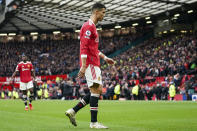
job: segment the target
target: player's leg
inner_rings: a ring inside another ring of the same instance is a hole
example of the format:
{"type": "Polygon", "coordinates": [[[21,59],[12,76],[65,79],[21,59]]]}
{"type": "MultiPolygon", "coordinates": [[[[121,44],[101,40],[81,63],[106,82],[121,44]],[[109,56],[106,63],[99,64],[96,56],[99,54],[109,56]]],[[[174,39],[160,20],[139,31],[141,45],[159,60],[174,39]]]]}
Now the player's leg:
{"type": "Polygon", "coordinates": [[[90,87],[91,96],[90,97],[90,106],[91,118],[91,122],[97,122],[97,118],[98,106],[98,102],[100,95],[102,91],[102,86],[96,83],[94,83],[92,87],[90,87]]]}
{"type": "Polygon", "coordinates": [[[28,99],[29,99],[29,107],[31,111],[33,109],[32,102],[34,98],[33,86],[33,82],[31,81],[27,83],[27,88],[30,93],[30,95],[28,99]]]}
{"type": "MultiPolygon", "coordinates": [[[[89,93],[85,95],[80,101],[73,109],[75,112],[76,113],[81,109],[87,105],[88,103],[89,105],[90,97],[90,93],[89,93]]],[[[92,78],[90,66],[88,66],[88,69],[87,67],[85,74],[87,82],[88,81],[92,81],[93,78],[92,78]]],[[[91,83],[88,83],[88,87],[90,84],[91,83]]]]}
{"type": "Polygon", "coordinates": [[[90,105],[91,119],[90,128],[109,128],[105,126],[104,126],[101,124],[97,122],[98,106],[98,102],[99,98],[102,93],[102,80],[101,71],[99,67],[94,66],[90,65],[91,70],[92,80],[93,83],[92,84],[89,79],[89,82],[87,79],[88,86],[89,84],[91,94],[90,99],[90,105]]]}
{"type": "Polygon", "coordinates": [[[99,98],[102,93],[102,85],[98,84],[99,83],[94,83],[92,87],[90,87],[91,94],[90,101],[90,105],[91,119],[90,128],[101,128],[106,129],[109,128],[105,126],[100,123],[97,122],[98,106],[98,102],[99,98]]]}
{"type": "MultiPolygon", "coordinates": [[[[75,126],[77,126],[75,118],[75,115],[77,112],[88,104],[89,104],[90,98],[90,93],[86,95],[85,95],[78,104],[74,107],[66,111],[66,113],[65,113],[68,118],[69,118],[71,123],[75,126]]],[[[90,67],[90,65],[86,70],[85,74],[87,82],[88,80],[92,81],[92,77],[90,67]]]]}
{"type": "Polygon", "coordinates": [[[77,112],[88,104],[89,104],[90,97],[90,93],[89,93],[83,97],[77,105],[70,109],[65,112],[67,113],[65,113],[67,117],[69,117],[71,123],[75,126],[77,126],[75,118],[75,115],[77,112]]]}
{"type": "Polygon", "coordinates": [[[80,101],[73,109],[75,112],[76,113],[81,109],[87,105],[88,103],[89,105],[90,97],[90,93],[89,93],[85,95],[80,101]]]}
{"type": "Polygon", "coordinates": [[[21,89],[23,96],[22,94],[22,99],[25,105],[25,110],[28,111],[27,100],[27,83],[20,82],[20,91],[21,89]]]}
{"type": "Polygon", "coordinates": [[[24,102],[25,106],[25,110],[28,111],[27,100],[27,90],[22,90],[23,96],[22,95],[22,99],[24,102]]]}
{"type": "Polygon", "coordinates": [[[91,96],[90,99],[90,105],[91,119],[91,123],[96,123],[97,121],[98,106],[98,101],[102,90],[102,86],[96,83],[94,83],[92,87],[90,87],[91,96]]]}
{"type": "Polygon", "coordinates": [[[29,89],[30,93],[29,100],[29,107],[31,111],[33,109],[32,102],[34,99],[34,95],[33,88],[29,89]]]}

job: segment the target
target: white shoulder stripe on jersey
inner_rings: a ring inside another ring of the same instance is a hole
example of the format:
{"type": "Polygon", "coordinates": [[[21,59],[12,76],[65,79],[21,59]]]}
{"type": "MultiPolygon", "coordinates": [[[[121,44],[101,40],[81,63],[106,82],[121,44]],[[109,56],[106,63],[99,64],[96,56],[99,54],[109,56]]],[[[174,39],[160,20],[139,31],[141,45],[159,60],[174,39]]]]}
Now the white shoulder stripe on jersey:
{"type": "Polygon", "coordinates": [[[89,18],[89,23],[90,25],[94,24],[95,25],[93,21],[90,19],[89,18]]]}
{"type": "Polygon", "coordinates": [[[92,24],[89,20],[89,25],[93,25],[92,24]]]}
{"type": "Polygon", "coordinates": [[[87,55],[85,54],[81,54],[81,58],[87,58],[87,55]]]}

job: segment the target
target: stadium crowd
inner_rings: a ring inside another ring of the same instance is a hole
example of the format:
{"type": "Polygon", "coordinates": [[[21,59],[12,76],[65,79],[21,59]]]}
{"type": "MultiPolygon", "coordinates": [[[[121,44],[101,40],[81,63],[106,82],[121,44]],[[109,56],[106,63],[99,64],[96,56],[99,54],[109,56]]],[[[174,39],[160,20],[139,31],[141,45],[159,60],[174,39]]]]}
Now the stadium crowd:
{"type": "MultiPolygon", "coordinates": [[[[131,88],[135,86],[136,83],[133,82],[133,80],[139,80],[139,85],[140,83],[141,88],[140,92],[144,92],[141,99],[144,99],[143,95],[150,96],[150,92],[152,97],[154,93],[157,94],[165,94],[169,92],[167,88],[172,81],[175,84],[176,88],[182,87],[186,80],[187,84],[185,85],[186,93],[188,93],[189,89],[195,90],[193,89],[197,87],[197,75],[196,77],[197,71],[197,40],[196,36],[191,35],[187,36],[182,35],[178,36],[169,36],[165,38],[153,38],[144,42],[144,43],[134,47],[128,50],[122,54],[117,56],[115,59],[117,63],[115,65],[111,71],[109,70],[110,66],[106,65],[102,65],[103,73],[104,87],[111,88],[115,88],[118,82],[122,88],[122,93],[121,95],[125,96],[131,94],[126,92],[131,92],[131,88]],[[163,77],[164,79],[159,81],[155,81],[157,77],[163,77]],[[193,75],[192,79],[185,76],[187,75],[193,75]],[[162,88],[156,88],[160,86],[162,88]]],[[[109,93],[106,94],[112,94],[115,92],[109,90],[109,93]]],[[[166,99],[164,96],[162,98],[166,99]]]]}
{"type": "MultiPolygon", "coordinates": [[[[144,42],[144,43],[129,50],[120,55],[115,58],[116,62],[115,68],[116,73],[112,73],[114,72],[114,70],[110,73],[119,77],[119,78],[128,79],[133,78],[137,79],[144,78],[147,76],[159,77],[160,76],[174,75],[178,73],[181,75],[188,74],[196,74],[197,48],[196,37],[188,36],[171,36],[173,37],[163,38],[154,38],[144,42]]],[[[108,69],[112,67],[107,67],[107,65],[105,65],[101,67],[104,69],[103,74],[105,76],[107,76],[108,69]]]]}
{"type": "MultiPolygon", "coordinates": [[[[0,76],[11,76],[14,71],[16,67],[17,63],[19,63],[21,59],[20,56],[22,53],[26,54],[31,61],[35,68],[36,74],[37,75],[48,75],[67,74],[79,68],[79,40],[77,39],[52,40],[51,40],[47,39],[49,40],[40,40],[32,41],[32,40],[21,42],[15,41],[11,41],[7,43],[0,43],[0,48],[1,52],[0,57],[1,57],[0,70],[0,76]]],[[[133,35],[129,34],[129,35],[122,36],[106,37],[101,38],[100,42],[101,44],[101,48],[100,48],[104,53],[109,54],[129,43],[133,41],[138,37],[140,37],[141,36],[133,35]]]]}
{"type": "MultiPolygon", "coordinates": [[[[195,91],[197,84],[197,42],[196,36],[192,35],[170,35],[172,36],[164,37],[152,38],[138,45],[133,47],[119,55],[115,57],[116,64],[112,67],[102,62],[103,90],[103,99],[119,99],[121,96],[127,99],[131,99],[134,94],[133,88],[138,85],[137,97],[133,99],[147,99],[151,100],[155,93],[156,98],[166,100],[169,92],[169,85],[174,84],[177,91],[188,96],[195,91]],[[157,78],[162,78],[161,80],[157,80],[157,78]]],[[[11,42],[4,44],[0,44],[2,52],[0,57],[2,58],[0,65],[0,76],[9,76],[12,74],[19,59],[20,52],[26,53],[35,66],[36,75],[66,74],[78,68],[79,44],[79,40],[73,39],[60,41],[50,40],[41,41],[39,40],[32,42],[31,41],[21,43],[11,42]]],[[[74,78],[69,78],[65,80],[43,80],[43,84],[35,88],[38,98],[63,99],[73,99],[81,97],[89,92],[84,79],[78,80],[74,78]],[[42,90],[42,93],[37,91],[42,90]]],[[[123,36],[116,36],[108,38],[102,38],[100,42],[100,50],[106,54],[109,54],[134,41],[138,36],[127,35],[123,36]]]]}
{"type": "Polygon", "coordinates": [[[69,39],[71,40],[42,40],[33,41],[17,42],[17,41],[5,43],[1,43],[0,45],[1,51],[3,53],[0,54],[1,60],[2,61],[0,65],[0,75],[3,76],[11,76],[14,71],[16,67],[17,63],[19,63],[21,59],[20,56],[22,53],[26,54],[31,61],[35,68],[36,74],[37,75],[41,75],[62,74],[66,74],[74,69],[78,67],[78,62],[75,62],[77,57],[73,55],[77,55],[78,50],[79,46],[77,45],[78,41],[73,39],[74,40],[69,39]]]}

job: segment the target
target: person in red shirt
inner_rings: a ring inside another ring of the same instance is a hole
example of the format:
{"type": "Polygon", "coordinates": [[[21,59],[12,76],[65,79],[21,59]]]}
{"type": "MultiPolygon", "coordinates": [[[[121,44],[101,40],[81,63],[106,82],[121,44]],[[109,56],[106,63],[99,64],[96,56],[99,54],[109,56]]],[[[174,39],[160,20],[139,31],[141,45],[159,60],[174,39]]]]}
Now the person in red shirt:
{"type": "Polygon", "coordinates": [[[95,3],[92,8],[92,13],[90,19],[86,22],[83,25],[80,31],[80,70],[77,77],[81,78],[85,76],[86,78],[87,84],[90,90],[90,94],[88,94],[82,98],[80,102],[74,107],[68,110],[67,110],[65,114],[69,117],[71,123],[75,126],[77,126],[75,119],[75,114],[86,105],[90,104],[91,119],[90,128],[104,128],[104,129],[109,128],[97,122],[98,102],[100,96],[102,92],[102,79],[100,67],[100,58],[104,59],[108,64],[114,64],[114,60],[106,56],[101,52],[98,49],[99,40],[99,36],[97,31],[96,29],[96,25],[98,22],[103,20],[105,14],[106,8],[103,4],[99,3],[95,3]]]}
{"type": "Polygon", "coordinates": [[[27,96],[27,92],[30,91],[29,103],[29,107],[31,111],[33,108],[31,102],[32,104],[33,96],[34,96],[33,93],[33,83],[31,75],[32,76],[33,76],[34,81],[35,79],[35,72],[33,68],[33,66],[31,62],[27,61],[27,55],[26,57],[23,53],[22,57],[22,61],[17,65],[16,69],[11,78],[11,81],[13,81],[15,76],[16,76],[17,71],[18,72],[20,73],[20,89],[23,93],[23,99],[25,106],[25,110],[29,111],[28,110],[27,101],[28,97],[27,96]]]}

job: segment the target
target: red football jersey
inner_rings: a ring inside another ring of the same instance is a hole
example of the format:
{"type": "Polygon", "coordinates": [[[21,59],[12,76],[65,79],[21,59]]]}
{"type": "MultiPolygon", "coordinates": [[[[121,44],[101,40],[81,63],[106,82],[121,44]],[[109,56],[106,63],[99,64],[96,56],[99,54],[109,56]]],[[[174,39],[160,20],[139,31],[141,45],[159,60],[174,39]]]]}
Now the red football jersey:
{"type": "Polygon", "coordinates": [[[86,65],[87,67],[90,63],[91,64],[95,66],[100,66],[100,60],[98,46],[99,40],[99,36],[97,32],[96,27],[92,20],[90,18],[88,21],[84,23],[80,31],[80,67],[82,63],[81,58],[81,57],[85,57],[87,58],[86,61],[86,65]]]}
{"type": "Polygon", "coordinates": [[[27,61],[25,64],[23,61],[19,63],[16,68],[16,71],[19,71],[20,75],[20,78],[21,82],[27,83],[32,80],[31,75],[31,71],[33,70],[33,66],[31,62],[27,61]]]}

